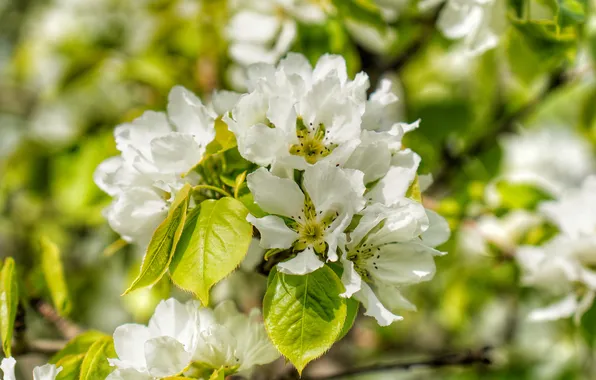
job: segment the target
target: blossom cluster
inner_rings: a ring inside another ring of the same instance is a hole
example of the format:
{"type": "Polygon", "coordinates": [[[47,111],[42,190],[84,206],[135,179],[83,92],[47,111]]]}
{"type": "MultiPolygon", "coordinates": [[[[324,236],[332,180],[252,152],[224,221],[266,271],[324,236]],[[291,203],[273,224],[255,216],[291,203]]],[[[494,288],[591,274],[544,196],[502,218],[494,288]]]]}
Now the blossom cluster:
{"type": "Polygon", "coordinates": [[[107,359],[116,369],[108,376],[107,380],[142,379],[150,380],[184,374],[190,376],[201,376],[205,370],[210,371],[224,369],[230,373],[247,373],[254,366],[271,362],[280,356],[268,339],[263,324],[259,321],[260,311],[254,308],[249,315],[240,314],[233,303],[228,301],[221,303],[214,310],[202,306],[196,301],[190,301],[184,304],[174,299],[167,299],[158,305],[147,326],[136,324],[126,324],[118,327],[114,333],[114,344],[118,358],[107,359]]]}
{"type": "Polygon", "coordinates": [[[183,183],[200,184],[203,178],[192,168],[202,159],[206,146],[214,137],[214,121],[225,123],[235,137],[239,155],[259,167],[247,175],[247,185],[256,203],[266,215],[249,215],[248,219],[260,232],[260,246],[283,258],[276,267],[282,273],[305,276],[326,264],[335,262],[343,267],[344,297],[353,297],[362,302],[370,314],[383,326],[402,318],[396,311],[415,307],[399,293],[403,286],[431,279],[435,272],[434,257],[443,253],[434,248],[447,240],[450,231],[444,219],[431,210],[426,210],[415,196],[428,185],[428,177],[416,175],[421,157],[401,144],[404,134],[418,127],[418,122],[407,124],[393,120],[391,109],[397,101],[389,81],[382,81],[379,87],[368,97],[369,78],[361,72],[352,80],[348,78],[345,60],[341,56],[324,55],[313,68],[303,55],[291,53],[277,65],[255,64],[248,69],[246,86],[249,92],[242,94],[224,92],[215,94],[212,105],[206,108],[193,94],[177,86],[170,93],[167,114],[149,111],[131,123],[117,127],[115,133],[117,145],[122,154],[101,164],[95,175],[98,186],[116,198],[106,212],[110,225],[128,241],[146,245],[153,229],[165,218],[171,201],[183,183]]]}
{"type": "Polygon", "coordinates": [[[561,195],[557,200],[543,202],[539,208],[540,212],[559,229],[559,233],[541,246],[523,246],[518,249],[516,257],[523,271],[522,283],[544,289],[556,296],[563,296],[558,301],[544,308],[534,310],[529,317],[535,320],[550,320],[575,316],[576,323],[592,305],[596,292],[596,272],[592,269],[596,259],[596,219],[594,214],[586,211],[596,208],[596,176],[589,176],[579,189],[571,189],[561,195]]]}

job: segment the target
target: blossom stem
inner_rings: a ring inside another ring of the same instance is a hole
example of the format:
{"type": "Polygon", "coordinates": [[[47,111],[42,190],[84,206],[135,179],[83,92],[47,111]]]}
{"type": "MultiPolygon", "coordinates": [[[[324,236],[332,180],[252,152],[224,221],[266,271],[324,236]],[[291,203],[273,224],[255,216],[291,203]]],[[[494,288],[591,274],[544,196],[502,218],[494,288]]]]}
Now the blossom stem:
{"type": "Polygon", "coordinates": [[[192,188],[193,191],[208,190],[214,191],[228,197],[232,197],[232,195],[226,191],[220,188],[214,186],[208,185],[197,185],[192,188]]]}

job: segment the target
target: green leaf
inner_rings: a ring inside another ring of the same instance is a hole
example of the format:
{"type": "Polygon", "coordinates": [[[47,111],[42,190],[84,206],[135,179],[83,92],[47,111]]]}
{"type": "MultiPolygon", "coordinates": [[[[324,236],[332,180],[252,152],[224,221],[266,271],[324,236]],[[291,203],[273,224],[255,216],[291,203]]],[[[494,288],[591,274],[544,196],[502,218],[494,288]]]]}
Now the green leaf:
{"type": "Polygon", "coordinates": [[[347,314],[346,319],[341,332],[337,340],[343,339],[349,332],[353,326],[357,317],[359,309],[360,303],[359,301],[353,298],[349,298],[346,302],[347,306],[347,314]]]}
{"type": "Polygon", "coordinates": [[[204,305],[208,305],[210,288],[229,274],[238,266],[247,253],[252,237],[252,225],[246,221],[248,210],[240,201],[229,197],[225,197],[218,200],[206,200],[200,204],[200,211],[193,210],[186,224],[170,266],[170,274],[173,282],[182,289],[189,291],[196,295],[204,305]]]}
{"type": "Polygon", "coordinates": [[[243,195],[238,198],[239,201],[243,203],[245,207],[249,210],[250,214],[258,218],[260,218],[269,215],[261,209],[254,201],[254,197],[253,197],[252,193],[246,193],[248,194],[243,195]]]}
{"type": "Polygon", "coordinates": [[[55,243],[45,236],[40,237],[41,255],[41,264],[46,284],[47,284],[53,304],[60,315],[64,316],[68,314],[72,307],[64,274],[60,251],[55,243]]]}
{"type": "Polygon", "coordinates": [[[316,271],[306,275],[300,276],[283,274],[278,272],[272,274],[273,278],[269,283],[264,300],[264,312],[265,324],[268,334],[276,348],[291,361],[300,374],[309,362],[317,358],[330,348],[340,335],[346,319],[347,312],[346,299],[339,296],[344,290],[341,281],[335,272],[326,265],[316,271]]]}
{"type": "Polygon", "coordinates": [[[15,263],[13,257],[8,257],[5,261],[0,274],[0,331],[2,338],[2,347],[6,358],[11,356],[12,339],[18,303],[19,294],[15,271],[15,263]]]}
{"type": "Polygon", "coordinates": [[[351,20],[357,23],[375,28],[379,33],[384,34],[386,30],[387,24],[382,16],[379,8],[371,0],[332,0],[332,1],[339,13],[341,18],[351,20]]]}
{"type": "Polygon", "coordinates": [[[91,346],[99,340],[103,339],[109,336],[101,332],[93,330],[89,330],[77,336],[68,342],[64,348],[57,353],[50,359],[49,363],[55,364],[64,358],[68,356],[83,354],[87,352],[91,346]]]}
{"type": "Polygon", "coordinates": [[[141,265],[140,273],[130,286],[124,293],[125,294],[140,288],[153,285],[161,279],[167,270],[183,230],[190,197],[191,186],[187,183],[179,192],[176,197],[165,220],[159,225],[153,235],[141,265]]]}
{"type": "Polygon", "coordinates": [[[86,353],[81,365],[79,380],[86,380],[105,379],[113,370],[107,359],[110,358],[117,357],[113,345],[112,337],[105,337],[95,342],[86,353]]]}
{"type": "Polygon", "coordinates": [[[497,192],[500,196],[501,203],[501,207],[508,209],[527,209],[531,210],[535,209],[540,202],[551,199],[552,197],[540,189],[529,184],[517,183],[512,183],[505,181],[498,181],[496,185],[497,192]]]}
{"type": "Polygon", "coordinates": [[[79,377],[82,363],[86,355],[84,354],[80,354],[76,355],[70,355],[63,358],[56,363],[56,367],[62,367],[61,372],[57,375],[56,380],[79,380],[79,377]]]}

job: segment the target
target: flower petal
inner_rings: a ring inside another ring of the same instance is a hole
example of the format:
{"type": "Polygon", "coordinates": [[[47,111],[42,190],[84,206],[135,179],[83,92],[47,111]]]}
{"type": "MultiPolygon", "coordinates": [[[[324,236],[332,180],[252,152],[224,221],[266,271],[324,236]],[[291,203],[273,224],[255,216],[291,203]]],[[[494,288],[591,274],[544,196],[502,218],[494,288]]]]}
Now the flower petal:
{"type": "Polygon", "coordinates": [[[303,214],[302,210],[304,206],[304,195],[297,184],[293,180],[276,177],[264,168],[260,168],[247,176],[247,183],[256,203],[265,211],[269,213],[283,216],[297,218],[297,216],[303,214]]]}
{"type": "Polygon", "coordinates": [[[3,380],[16,380],[15,374],[15,370],[16,360],[12,357],[7,357],[9,358],[4,358],[0,364],[0,369],[2,370],[3,374],[3,380]]]}
{"type": "Polygon", "coordinates": [[[408,189],[415,177],[421,158],[417,154],[410,150],[406,149],[395,154],[392,160],[392,165],[387,173],[365,196],[369,201],[382,203],[387,205],[391,205],[395,203],[400,199],[404,197],[408,189]]]}
{"type": "Polygon", "coordinates": [[[259,230],[261,237],[260,246],[264,248],[279,248],[283,249],[290,248],[296,239],[297,241],[299,235],[294,231],[287,227],[282,219],[276,216],[271,215],[260,218],[257,218],[251,215],[248,215],[247,220],[259,230]]]}
{"type": "Polygon", "coordinates": [[[445,219],[441,215],[431,210],[427,209],[425,210],[429,221],[429,228],[424,231],[421,236],[422,242],[432,247],[436,247],[444,243],[449,239],[450,235],[450,230],[449,225],[445,219]]]}
{"type": "Polygon", "coordinates": [[[56,368],[56,366],[52,364],[44,364],[46,365],[35,367],[33,370],[33,380],[55,380],[56,376],[62,371],[62,367],[56,368]]]}
{"type": "Polygon", "coordinates": [[[214,122],[214,115],[204,106],[199,98],[191,92],[181,86],[176,86],[171,89],[168,98],[168,105],[167,109],[168,117],[176,127],[177,131],[192,136],[199,146],[203,148],[214,139],[215,135],[214,122]]]}
{"type": "Polygon", "coordinates": [[[571,294],[566,297],[546,307],[538,309],[533,310],[527,317],[532,321],[550,321],[560,319],[567,318],[571,316],[577,311],[578,303],[575,294],[571,294]]]}
{"type": "Polygon", "coordinates": [[[416,283],[429,280],[434,276],[436,268],[433,257],[434,250],[422,244],[414,242],[381,245],[373,249],[374,256],[366,261],[366,267],[376,283],[399,285],[416,283]]]}
{"type": "Polygon", "coordinates": [[[296,275],[302,275],[310,273],[322,267],[325,264],[320,259],[315,253],[312,247],[308,247],[303,251],[298,253],[296,257],[281,263],[277,265],[278,271],[285,274],[296,275]]]}
{"type": "Polygon", "coordinates": [[[343,271],[341,279],[343,284],[345,288],[345,292],[339,295],[342,297],[348,298],[357,292],[361,290],[362,284],[362,280],[359,274],[355,270],[354,263],[346,258],[345,252],[341,257],[343,267],[343,271]]]}
{"type": "Polygon", "coordinates": [[[363,179],[364,174],[356,170],[345,170],[334,166],[329,163],[323,161],[307,168],[303,177],[303,184],[317,211],[324,213],[330,210],[351,213],[359,212],[364,206],[365,202],[362,196],[365,190],[363,179]]]}
{"type": "Polygon", "coordinates": [[[192,355],[184,349],[184,346],[177,340],[168,336],[163,336],[148,340],[145,344],[144,348],[145,352],[145,358],[147,365],[147,369],[152,376],[160,378],[164,377],[173,376],[181,372],[190,364],[192,355]]]}
{"type": "Polygon", "coordinates": [[[375,318],[380,326],[387,326],[396,321],[403,320],[403,317],[397,315],[388,310],[377,297],[369,285],[363,282],[361,290],[354,294],[354,298],[360,301],[366,309],[365,315],[370,316],[375,318]]]}
{"type": "Polygon", "coordinates": [[[115,350],[122,364],[129,366],[128,368],[142,369],[146,368],[144,349],[145,342],[151,338],[150,330],[145,326],[137,324],[124,324],[115,329],[113,336],[115,350]]]}

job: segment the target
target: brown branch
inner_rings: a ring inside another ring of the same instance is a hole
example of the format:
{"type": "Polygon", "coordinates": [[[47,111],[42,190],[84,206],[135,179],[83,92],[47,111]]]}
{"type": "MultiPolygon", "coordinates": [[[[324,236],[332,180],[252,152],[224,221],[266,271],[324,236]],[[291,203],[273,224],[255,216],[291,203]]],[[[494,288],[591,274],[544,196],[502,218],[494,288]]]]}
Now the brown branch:
{"type": "Polygon", "coordinates": [[[30,301],[32,306],[43,318],[51,323],[59,330],[63,337],[69,340],[75,337],[85,330],[79,326],[75,323],[70,320],[59,315],[57,311],[49,304],[42,300],[38,299],[30,301]]]}
{"type": "Polygon", "coordinates": [[[489,365],[493,362],[490,356],[491,347],[486,346],[475,350],[470,350],[460,353],[448,354],[425,360],[409,362],[383,364],[351,369],[344,372],[329,376],[325,376],[303,377],[303,380],[325,380],[342,379],[358,375],[388,371],[403,370],[409,370],[415,368],[438,368],[452,366],[468,366],[478,364],[485,365],[489,365]]]}

